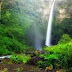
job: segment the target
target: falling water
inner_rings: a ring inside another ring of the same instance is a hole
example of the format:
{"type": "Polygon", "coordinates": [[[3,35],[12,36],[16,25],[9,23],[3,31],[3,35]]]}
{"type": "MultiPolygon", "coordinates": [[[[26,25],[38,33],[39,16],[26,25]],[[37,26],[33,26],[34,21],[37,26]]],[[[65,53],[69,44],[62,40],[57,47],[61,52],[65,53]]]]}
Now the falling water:
{"type": "Polygon", "coordinates": [[[42,48],[42,37],[39,26],[38,25],[34,25],[35,35],[35,48],[36,50],[40,50],[41,52],[42,48]]]}
{"type": "Polygon", "coordinates": [[[47,30],[46,41],[45,45],[48,46],[52,45],[51,44],[51,36],[52,24],[53,16],[53,12],[55,1],[56,0],[53,0],[53,2],[50,13],[49,18],[47,30]]]}

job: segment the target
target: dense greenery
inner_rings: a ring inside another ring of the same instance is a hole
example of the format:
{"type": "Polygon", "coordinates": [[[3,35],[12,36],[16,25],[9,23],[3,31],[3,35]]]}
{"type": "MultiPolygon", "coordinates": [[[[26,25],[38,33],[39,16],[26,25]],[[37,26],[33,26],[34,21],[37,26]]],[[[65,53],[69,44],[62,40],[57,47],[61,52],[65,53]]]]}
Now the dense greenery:
{"type": "Polygon", "coordinates": [[[35,0],[29,1],[31,0],[27,1],[25,0],[25,4],[23,1],[23,0],[21,2],[18,0],[19,1],[15,0],[11,1],[12,0],[5,1],[7,0],[3,0],[2,3],[1,15],[1,19],[0,22],[1,20],[0,29],[1,29],[0,32],[2,36],[1,40],[2,38],[3,40],[5,36],[7,41],[8,39],[8,42],[12,42],[10,43],[8,43],[8,47],[7,47],[8,49],[12,48],[13,49],[17,48],[20,49],[18,48],[24,49],[23,47],[27,46],[25,45],[30,46],[34,46],[35,38],[36,33],[40,33],[40,32],[37,31],[37,32],[36,31],[36,27],[38,31],[39,28],[44,32],[42,33],[46,32],[42,30],[44,30],[43,27],[45,28],[45,27],[41,25],[43,24],[42,21],[43,20],[41,15],[39,11],[36,10],[39,10],[41,7],[41,5],[39,5],[40,1],[33,1],[35,0]],[[35,26],[38,25],[37,27],[35,26]],[[33,4],[34,3],[36,4],[33,4]]]}
{"type": "Polygon", "coordinates": [[[63,35],[61,39],[57,45],[49,47],[44,48],[44,49],[46,53],[45,55],[42,54],[39,56],[45,59],[44,61],[39,61],[38,64],[39,62],[39,66],[44,67],[51,66],[53,68],[66,68],[70,69],[68,68],[72,67],[72,61],[71,63],[72,57],[72,51],[71,53],[72,49],[72,39],[67,35],[63,35]]]}
{"type": "MultiPolygon", "coordinates": [[[[40,0],[38,1],[31,0],[27,1],[25,0],[23,3],[23,0],[19,1],[20,0],[12,0],[14,1],[9,0],[5,1],[7,0],[3,0],[2,3],[1,13],[1,17],[0,22],[1,20],[0,29],[0,33],[1,33],[0,35],[2,35],[2,38],[0,37],[2,39],[4,39],[4,37],[6,37],[5,40],[7,40],[11,42],[11,43],[8,44],[8,48],[7,46],[4,47],[6,47],[10,50],[9,48],[13,48],[13,49],[17,48],[20,49],[18,48],[24,49],[26,45],[29,46],[33,46],[34,48],[35,44],[35,40],[36,41],[35,39],[37,39],[39,40],[40,39],[42,45],[44,45],[46,34],[47,22],[47,18],[42,15],[43,13],[38,10],[43,9],[43,3],[40,0]],[[42,4],[40,4],[41,2],[42,4]],[[40,35],[37,35],[38,34],[40,35]]],[[[68,13],[70,16],[67,18],[65,18],[60,22],[58,18],[58,11],[59,10],[55,9],[53,25],[52,34],[52,44],[57,44],[59,40],[63,34],[69,34],[72,38],[72,26],[71,22],[72,23],[71,19],[72,19],[71,15],[68,13]]],[[[64,4],[60,5],[59,3],[59,8],[63,8],[65,7],[60,7],[64,4]]],[[[65,6],[66,8],[66,15],[67,13],[67,6],[65,6]]],[[[18,49],[17,53],[19,51],[18,49]]],[[[69,9],[71,10],[70,7],[69,9]]],[[[45,7],[44,9],[46,9],[45,7]]]]}
{"type": "Polygon", "coordinates": [[[38,67],[43,68],[47,70],[58,69],[59,68],[64,69],[68,68],[66,69],[70,69],[71,72],[72,62],[72,51],[71,53],[72,49],[72,39],[68,36],[70,35],[64,34],[66,35],[63,35],[61,39],[59,41],[57,45],[49,47],[45,47],[44,49],[45,53],[41,52],[41,53],[37,51],[32,52],[31,54],[27,55],[24,54],[23,56],[23,54],[19,55],[12,55],[10,59],[14,62],[17,63],[22,63],[20,62],[31,64],[30,62],[32,62],[32,66],[33,64],[33,63],[37,65],[38,67]],[[36,57],[34,60],[33,57],[36,57]]]}
{"type": "MultiPolygon", "coordinates": [[[[67,1],[68,0],[61,2],[63,3],[57,3],[58,6],[56,6],[54,12],[54,16],[52,30],[52,45],[54,45],[55,46],[45,47],[46,32],[47,28],[47,24],[48,20],[47,16],[44,16],[44,10],[48,9],[49,8],[43,6],[47,6],[49,3],[46,2],[48,1],[36,0],[2,0],[4,1],[0,1],[1,10],[0,11],[1,15],[0,20],[0,56],[5,55],[11,55],[10,60],[17,64],[21,63],[28,64],[32,64],[37,66],[46,70],[59,69],[66,69],[66,68],[71,70],[72,66],[72,12],[71,5],[72,1],[71,0],[67,1]],[[65,9],[65,13],[64,11],[65,17],[63,18],[59,18],[59,10],[61,9],[65,9]],[[38,51],[34,49],[34,48],[38,47],[39,49],[39,43],[43,49],[42,51],[38,51]]],[[[47,15],[49,16],[48,12],[47,15]]]]}
{"type": "Polygon", "coordinates": [[[14,62],[17,63],[22,63],[20,62],[25,63],[26,63],[30,60],[30,56],[28,55],[23,54],[17,55],[13,54],[15,55],[11,55],[10,59],[14,62]]]}

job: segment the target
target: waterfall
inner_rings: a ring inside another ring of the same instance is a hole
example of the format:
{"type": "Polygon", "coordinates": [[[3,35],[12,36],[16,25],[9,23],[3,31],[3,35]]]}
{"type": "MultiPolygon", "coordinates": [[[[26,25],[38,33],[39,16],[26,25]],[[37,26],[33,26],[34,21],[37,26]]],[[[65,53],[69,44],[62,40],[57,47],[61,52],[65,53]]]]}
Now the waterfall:
{"type": "Polygon", "coordinates": [[[52,45],[51,44],[51,36],[52,24],[53,16],[53,12],[54,8],[55,0],[53,0],[53,1],[50,13],[49,18],[47,30],[46,41],[45,45],[48,46],[52,45]]]}
{"type": "Polygon", "coordinates": [[[40,50],[41,52],[42,48],[42,35],[40,31],[40,29],[38,25],[34,25],[35,35],[35,48],[36,50],[40,50]]]}

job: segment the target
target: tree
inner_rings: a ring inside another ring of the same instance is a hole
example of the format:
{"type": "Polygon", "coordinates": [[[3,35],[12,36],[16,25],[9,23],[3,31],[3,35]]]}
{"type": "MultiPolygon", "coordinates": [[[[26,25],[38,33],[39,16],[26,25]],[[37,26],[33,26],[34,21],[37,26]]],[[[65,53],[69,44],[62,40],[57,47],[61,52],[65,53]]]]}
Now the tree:
{"type": "Polygon", "coordinates": [[[70,35],[65,34],[64,35],[63,34],[61,38],[58,43],[59,44],[64,44],[69,43],[72,39],[68,36],[70,35]]]}

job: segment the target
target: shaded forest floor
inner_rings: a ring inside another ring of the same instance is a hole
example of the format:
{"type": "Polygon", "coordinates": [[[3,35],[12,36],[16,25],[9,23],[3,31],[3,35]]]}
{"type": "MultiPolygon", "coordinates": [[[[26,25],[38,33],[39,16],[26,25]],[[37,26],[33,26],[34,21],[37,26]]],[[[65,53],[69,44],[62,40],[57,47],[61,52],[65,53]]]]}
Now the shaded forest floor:
{"type": "MultiPolygon", "coordinates": [[[[33,66],[26,64],[22,64],[24,63],[17,64],[12,62],[8,59],[4,59],[0,60],[0,72],[48,72],[44,70],[36,67],[37,66],[33,66]]],[[[54,72],[52,71],[47,71],[50,72],[54,72]]]]}
{"type": "Polygon", "coordinates": [[[21,63],[17,64],[13,62],[9,59],[1,59],[0,62],[0,72],[69,72],[71,71],[66,71],[62,69],[58,69],[50,71],[47,71],[41,68],[39,68],[35,66],[21,63]]]}

